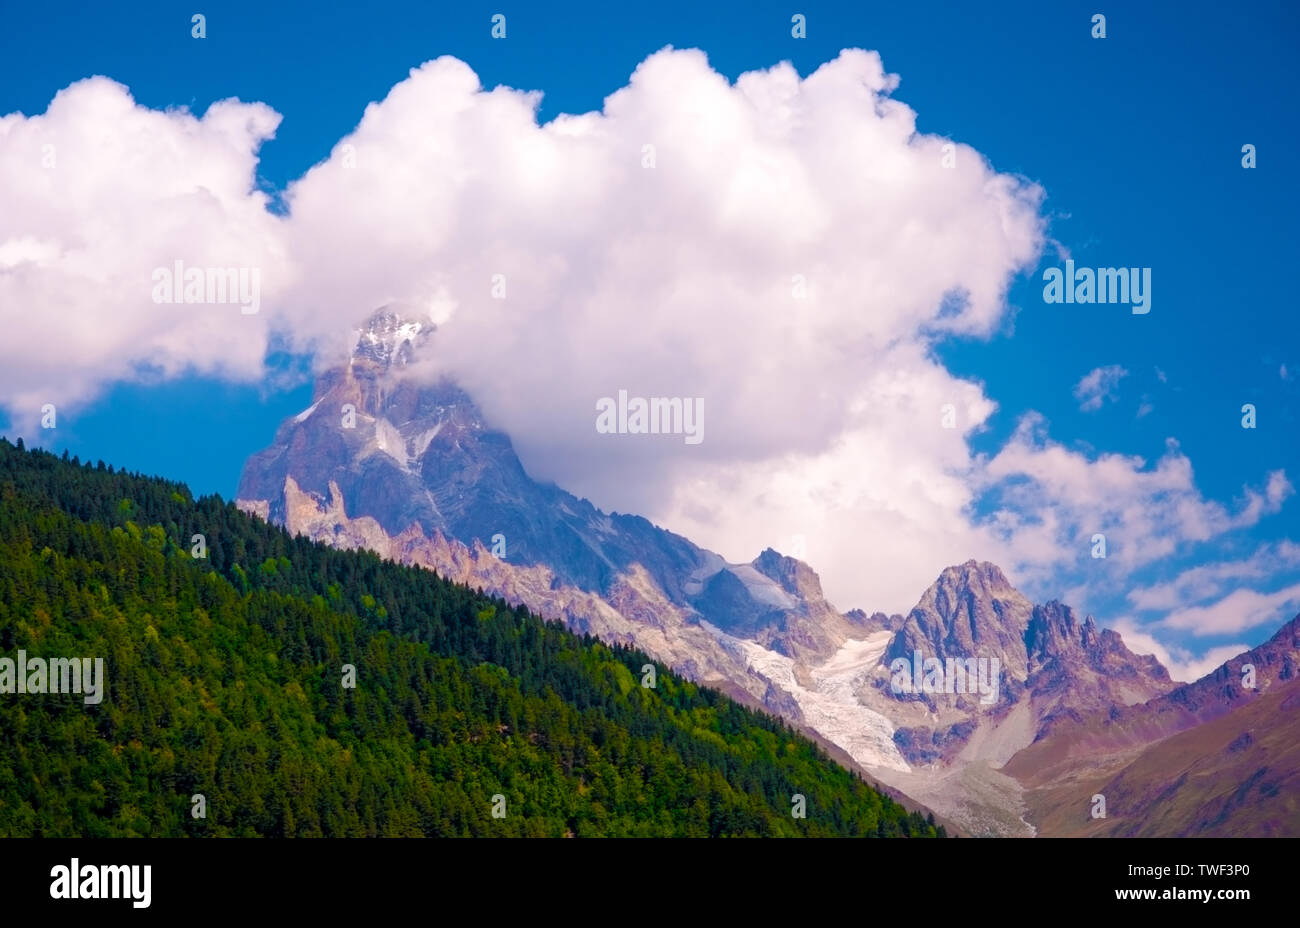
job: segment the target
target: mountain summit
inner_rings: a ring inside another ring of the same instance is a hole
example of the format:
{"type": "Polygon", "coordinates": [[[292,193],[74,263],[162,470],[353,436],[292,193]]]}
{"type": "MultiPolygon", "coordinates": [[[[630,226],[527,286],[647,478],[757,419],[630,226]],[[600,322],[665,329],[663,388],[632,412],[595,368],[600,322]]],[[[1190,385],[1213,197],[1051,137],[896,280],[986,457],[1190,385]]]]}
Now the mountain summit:
{"type": "Polygon", "coordinates": [[[352,517],[369,517],[389,539],[415,528],[421,535],[490,550],[503,566],[546,569],[556,586],[609,599],[643,575],[656,598],[698,620],[756,635],[785,654],[831,653],[843,637],[862,625],[837,614],[825,602],[817,576],[807,565],[769,550],[752,564],[728,565],[723,558],[639,517],[605,512],[555,486],[532,481],[518,459],[508,436],[489,427],[468,394],[446,379],[427,384],[410,372],[433,327],[387,308],[373,315],[360,332],[348,362],[321,375],[312,407],[282,424],[271,447],[248,460],[236,495],[244,507],[299,531],[332,505],[352,517]]]}
{"type": "Polygon", "coordinates": [[[927,656],[941,659],[997,654],[1006,673],[1018,679],[1025,679],[1028,664],[1025,637],[1033,605],[1011,585],[1001,570],[994,564],[970,560],[963,564],[945,569],[908,615],[901,630],[891,643],[887,658],[910,658],[919,649],[927,656]]]}

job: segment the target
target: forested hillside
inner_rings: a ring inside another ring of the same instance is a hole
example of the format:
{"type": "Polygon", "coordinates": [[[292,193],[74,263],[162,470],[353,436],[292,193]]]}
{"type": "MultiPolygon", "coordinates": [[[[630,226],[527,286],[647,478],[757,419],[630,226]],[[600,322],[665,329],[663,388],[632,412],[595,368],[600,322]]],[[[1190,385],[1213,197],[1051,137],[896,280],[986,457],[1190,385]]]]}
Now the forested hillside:
{"type": "Polygon", "coordinates": [[[601,644],[424,571],[295,539],[213,496],[194,500],[184,485],[67,460],[0,440],[0,657],[103,657],[107,683],[102,703],[87,706],[78,694],[0,693],[0,836],[764,835],[932,836],[943,832],[875,791],[782,723],[656,667],[653,689],[642,685],[645,654],[601,644]],[[806,818],[792,816],[796,794],[805,798],[806,818]],[[202,795],[207,817],[195,818],[193,796],[202,795]],[[355,667],[355,687],[345,687],[345,664],[355,667]],[[207,556],[191,556],[199,534],[207,556]]]}

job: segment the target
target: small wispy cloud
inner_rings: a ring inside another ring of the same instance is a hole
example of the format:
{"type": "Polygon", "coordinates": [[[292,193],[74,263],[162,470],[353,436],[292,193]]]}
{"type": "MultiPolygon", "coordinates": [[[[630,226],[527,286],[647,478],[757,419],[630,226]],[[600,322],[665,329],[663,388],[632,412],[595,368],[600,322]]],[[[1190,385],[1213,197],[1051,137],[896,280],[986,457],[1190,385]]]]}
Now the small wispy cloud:
{"type": "Polygon", "coordinates": [[[1120,381],[1128,374],[1127,370],[1117,365],[1096,368],[1083,377],[1074,388],[1073,394],[1079,402],[1081,411],[1094,411],[1101,408],[1104,403],[1118,398],[1117,388],[1120,381]]]}
{"type": "Polygon", "coordinates": [[[1166,645],[1126,618],[1110,624],[1112,628],[1120,634],[1125,644],[1136,654],[1151,654],[1164,665],[1174,681],[1182,683],[1194,682],[1217,668],[1227,661],[1249,650],[1249,646],[1242,644],[1229,644],[1211,648],[1201,654],[1196,654],[1189,650],[1175,645],[1166,645]]]}
{"type": "Polygon", "coordinates": [[[1247,558],[1206,563],[1183,571],[1170,581],[1132,589],[1127,594],[1128,601],[1138,610],[1166,612],[1180,610],[1222,596],[1235,586],[1245,581],[1258,581],[1300,569],[1300,545],[1287,539],[1276,543],[1263,545],[1247,558]]]}
{"type": "Polygon", "coordinates": [[[1250,589],[1238,589],[1219,600],[1204,606],[1195,606],[1173,612],[1160,623],[1167,628],[1186,630],[1197,636],[1234,634],[1268,623],[1278,624],[1291,616],[1282,614],[1300,605],[1300,583],[1269,593],[1263,593],[1250,589]]]}

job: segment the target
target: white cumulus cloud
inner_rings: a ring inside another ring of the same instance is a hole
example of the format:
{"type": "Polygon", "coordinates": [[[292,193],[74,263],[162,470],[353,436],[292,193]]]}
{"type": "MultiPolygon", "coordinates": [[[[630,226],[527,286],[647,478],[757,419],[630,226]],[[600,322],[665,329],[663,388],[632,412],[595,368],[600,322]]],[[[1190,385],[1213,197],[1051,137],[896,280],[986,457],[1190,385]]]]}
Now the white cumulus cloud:
{"type": "Polygon", "coordinates": [[[264,104],[230,100],[214,103],[200,119],[184,109],[157,111],[136,104],[125,87],[102,76],[80,81],[57,93],[44,114],[0,116],[0,306],[5,335],[0,341],[0,401],[17,424],[31,423],[45,403],[78,405],[115,380],[169,377],[188,371],[247,379],[260,376],[267,342],[267,315],[242,315],[239,306],[154,303],[152,272],[157,267],[242,267],[259,269],[264,300],[282,286],[286,270],[280,221],[267,211],[267,196],[254,188],[258,147],[273,135],[281,117],[264,104]]]}
{"type": "MultiPolygon", "coordinates": [[[[424,63],[363,113],[355,130],[284,192],[288,215],[274,215],[256,183],[258,147],[273,135],[280,117],[265,104],[222,101],[203,114],[145,109],[108,78],[82,80],[58,94],[44,114],[0,118],[0,311],[8,338],[0,346],[0,403],[21,423],[44,402],[82,403],[113,381],[201,373],[256,379],[274,334],[330,364],[347,348],[354,325],[390,302],[417,308],[439,322],[431,366],[461,383],[514,442],[528,469],[610,509],[641,513],[737,561],[769,546],[788,552],[798,534],[837,605],[905,611],[943,567],[975,556],[1007,564],[1014,578],[1046,582],[1084,556],[1093,530],[1114,535],[1117,570],[1133,569],[1179,547],[1251,525],[1280,506],[1293,490],[1281,471],[1229,507],[1203,497],[1175,446],[1153,466],[1120,454],[1083,455],[1051,440],[1034,416],[991,458],[973,454],[969,443],[997,408],[980,383],[951,374],[932,348],[947,335],[991,337],[1009,320],[1008,285],[1035,264],[1046,240],[1040,187],[997,169],[972,148],[917,132],[915,112],[892,96],[898,84],[875,53],[849,49],[804,78],[787,62],[728,81],[697,51],[665,50],[648,57],[598,111],[537,122],[540,92],[483,87],[471,67],[450,57],[424,63]],[[191,267],[259,267],[262,312],[243,316],[235,306],[154,304],[150,272],[179,260],[191,267]],[[595,403],[616,393],[703,399],[704,442],[688,446],[679,436],[598,434],[595,403]]],[[[1080,400],[1109,395],[1116,368],[1105,368],[1080,400]]]]}

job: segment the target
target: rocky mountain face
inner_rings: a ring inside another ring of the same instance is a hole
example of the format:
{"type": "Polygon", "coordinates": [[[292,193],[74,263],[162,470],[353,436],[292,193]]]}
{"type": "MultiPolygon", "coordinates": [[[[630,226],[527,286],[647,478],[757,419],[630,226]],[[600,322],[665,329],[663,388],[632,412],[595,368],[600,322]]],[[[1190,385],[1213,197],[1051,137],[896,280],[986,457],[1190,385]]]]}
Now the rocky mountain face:
{"type": "Polygon", "coordinates": [[[528,477],[506,434],[489,428],[468,394],[445,379],[427,383],[415,360],[434,330],[431,324],[385,310],[374,315],[359,333],[349,362],[320,376],[312,407],[281,425],[272,446],[248,459],[236,494],[241,505],[291,529],[321,534],[319,513],[332,513],[340,527],[351,517],[367,517],[376,524],[363,534],[376,545],[415,529],[422,535],[492,552],[505,568],[545,568],[554,587],[608,599],[627,596],[626,586],[641,577],[653,597],[725,631],[752,637],[788,656],[831,653],[845,636],[871,625],[836,613],[824,600],[818,579],[808,566],[768,550],[750,564],[733,564],[638,516],[606,513],[555,486],[541,484],[528,477]],[[303,495],[314,501],[318,512],[303,502],[303,495]]]}
{"type": "Polygon", "coordinates": [[[1226,716],[1272,690],[1294,681],[1300,674],[1300,615],[1282,627],[1269,641],[1230,660],[1200,680],[1175,688],[1158,698],[1114,708],[1104,713],[1080,714],[1020,753],[1009,767],[1022,776],[1035,782],[1048,780],[1062,767],[1075,767],[1079,760],[1126,753],[1226,716]]]}
{"type": "Polygon", "coordinates": [[[1012,587],[998,566],[972,561],[944,570],[908,615],[900,631],[891,644],[885,657],[911,659],[916,651],[940,660],[984,654],[1000,656],[1002,668],[1013,678],[1024,679],[1028,665],[1024,632],[1034,605],[1012,587]]]}
{"type": "Polygon", "coordinates": [[[956,685],[951,692],[897,692],[893,671],[884,670],[876,676],[876,688],[896,699],[921,704],[928,724],[906,728],[903,754],[913,764],[949,760],[958,754],[981,727],[999,730],[1008,719],[1037,738],[1063,717],[1077,717],[1094,710],[1143,702],[1174,688],[1166,670],[1152,657],[1132,654],[1113,630],[1099,630],[1091,615],[1081,622],[1070,607],[1055,601],[1036,606],[1013,588],[998,566],[972,561],[945,570],[908,615],[885,651],[885,664],[912,665],[933,658],[946,675],[950,664],[959,670],[973,658],[987,663],[990,679],[996,670],[996,687],[985,693],[956,685]]]}
{"type": "Polygon", "coordinates": [[[838,610],[826,600],[813,568],[768,548],[748,564],[735,564],[637,516],[607,513],[559,488],[532,480],[514,453],[509,437],[489,426],[464,390],[433,375],[421,361],[433,325],[388,309],[373,316],[359,332],[350,361],[320,376],[312,407],[282,424],[271,446],[248,460],[237,492],[240,505],[301,534],[341,547],[366,547],[401,563],[420,564],[612,642],[634,644],[685,675],[788,719],[873,777],[924,804],[972,834],[1031,834],[1022,782],[999,769],[1010,759],[1059,728],[1168,694],[1175,686],[1154,658],[1134,656],[1116,635],[1059,603],[1032,604],[991,564],[973,561],[946,569],[906,616],[838,610]]]}
{"type": "Polygon", "coordinates": [[[1028,835],[1035,831],[1020,815],[1025,811],[1022,785],[1001,771],[1006,761],[1064,720],[1143,701],[1171,691],[1175,685],[1155,659],[1131,653],[1116,633],[1099,629],[1090,615],[1081,622],[1071,608],[1055,601],[1036,606],[1014,588],[996,565],[973,561],[945,569],[906,617],[899,619],[879,664],[869,671],[857,700],[888,718],[895,727],[894,740],[909,769],[880,773],[882,779],[977,834],[1028,835]]]}
{"type": "Polygon", "coordinates": [[[1080,622],[1070,606],[1053,601],[1041,606],[1035,606],[1026,633],[1026,645],[1030,670],[1025,686],[1033,695],[1040,721],[1038,737],[1051,730],[1064,719],[1077,720],[1092,712],[1139,704],[1171,691],[1175,686],[1167,671],[1153,656],[1132,654],[1114,630],[1098,628],[1092,615],[1080,622]]]}
{"type": "Polygon", "coordinates": [[[412,360],[433,331],[431,323],[406,320],[389,310],[375,315],[360,333],[350,362],[321,376],[312,407],[282,425],[272,447],[248,460],[238,490],[239,499],[266,503],[268,518],[283,522],[285,479],[292,476],[301,490],[325,501],[333,482],[351,514],[371,516],[388,535],[397,535],[415,524],[425,535],[437,532],[471,546],[477,540],[491,549],[497,537],[510,564],[549,566],[560,581],[585,590],[604,590],[630,563],[641,563],[676,600],[685,601],[684,579],[709,567],[698,548],[640,518],[600,513],[583,499],[531,480],[515,455],[508,436],[487,427],[477,407],[463,391],[447,381],[423,382],[412,360]]]}
{"type": "Polygon", "coordinates": [[[1003,769],[1025,787],[1029,818],[1042,830],[1057,835],[1133,836],[1180,835],[1221,836],[1300,836],[1300,813],[1295,800],[1300,781],[1300,616],[1296,616],[1266,643],[1227,662],[1203,678],[1145,702],[1071,717],[1015,755],[1003,769]],[[1097,795],[1105,798],[1105,816],[1095,814],[1097,795]]]}

